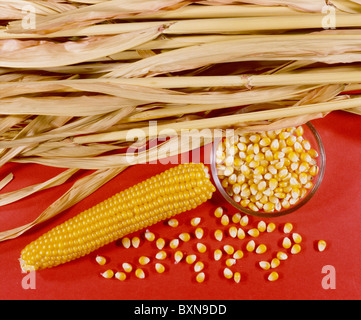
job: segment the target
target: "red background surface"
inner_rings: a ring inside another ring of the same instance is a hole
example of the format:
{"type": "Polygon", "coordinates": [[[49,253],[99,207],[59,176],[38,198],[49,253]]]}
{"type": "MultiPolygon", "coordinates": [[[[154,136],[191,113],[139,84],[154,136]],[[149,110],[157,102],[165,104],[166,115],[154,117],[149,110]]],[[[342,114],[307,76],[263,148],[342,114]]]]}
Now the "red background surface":
{"type": "MultiPolygon", "coordinates": [[[[324,180],[314,198],[298,211],[283,217],[262,219],[268,222],[273,221],[279,228],[271,234],[263,233],[255,240],[257,244],[264,243],[269,247],[266,254],[246,253],[245,246],[249,236],[244,240],[226,238],[220,243],[215,241],[212,234],[217,227],[225,229],[213,215],[214,208],[223,205],[231,216],[235,211],[216,193],[211,201],[194,210],[177,216],[179,227],[173,228],[161,222],[149,228],[157,235],[169,240],[176,237],[183,231],[192,233],[195,229],[190,224],[190,219],[197,216],[202,218],[201,226],[205,231],[205,236],[201,241],[208,246],[208,252],[201,254],[196,252],[196,239],[181,244],[179,249],[186,253],[196,253],[199,259],[205,263],[206,281],[200,285],[196,282],[193,267],[183,261],[175,265],[172,258],[165,260],[166,272],[158,275],[154,270],[156,249],[155,244],[143,240],[139,248],[125,249],[117,242],[108,245],[88,256],[55,268],[36,272],[36,288],[24,290],[21,284],[25,274],[21,273],[18,260],[22,248],[43,233],[62,222],[118,192],[174,165],[137,165],[126,170],[92,195],[53,219],[35,227],[18,238],[0,243],[0,299],[134,299],[138,300],[159,299],[223,299],[361,299],[361,256],[361,208],[361,172],[360,167],[361,145],[361,116],[339,111],[312,122],[322,137],[326,152],[326,170],[324,180]],[[282,228],[285,221],[294,224],[294,231],[303,235],[302,250],[298,255],[292,255],[277,268],[280,278],[275,282],[266,281],[269,271],[261,270],[258,265],[259,260],[270,260],[281,247],[283,236],[282,228]],[[238,284],[223,277],[224,259],[220,262],[213,261],[213,250],[228,243],[243,250],[246,256],[230,269],[241,272],[242,281],[238,284]],[[143,267],[146,272],[146,278],[142,280],[136,278],[133,272],[124,283],[114,279],[106,280],[99,274],[107,269],[120,270],[122,262],[129,262],[135,265],[142,254],[152,258],[151,263],[143,267]],[[325,275],[321,269],[327,265],[334,266],[336,273],[336,288],[325,290],[320,283],[325,275]],[[321,254],[314,246],[319,239],[327,240],[328,247],[321,254]],[[104,255],[110,261],[104,266],[97,265],[94,258],[97,254],[104,255]]],[[[0,232],[31,221],[72,185],[73,179],[61,186],[40,192],[19,202],[0,208],[0,232]]],[[[63,170],[35,165],[9,164],[0,169],[0,179],[10,172],[14,173],[15,179],[1,191],[6,192],[51,178],[63,170]]],[[[245,230],[255,227],[262,218],[250,217],[250,222],[245,230]]],[[[207,146],[200,151],[208,155],[211,149],[207,146]]],[[[168,247],[166,251],[170,254],[175,252],[168,247]]]]}

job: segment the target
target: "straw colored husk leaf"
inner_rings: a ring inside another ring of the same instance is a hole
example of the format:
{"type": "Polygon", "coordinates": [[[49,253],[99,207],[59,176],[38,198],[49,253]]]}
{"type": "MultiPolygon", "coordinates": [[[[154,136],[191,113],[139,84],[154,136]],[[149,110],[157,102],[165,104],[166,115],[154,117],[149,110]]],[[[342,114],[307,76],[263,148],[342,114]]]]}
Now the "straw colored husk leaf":
{"type": "Polygon", "coordinates": [[[14,176],[13,177],[13,173],[9,173],[7,176],[0,181],[0,190],[1,190],[7,185],[11,182],[14,176]]]}
{"type": "Polygon", "coordinates": [[[118,167],[104,170],[98,170],[84,177],[77,180],[70,189],[59,198],[40,214],[36,219],[29,223],[12,229],[0,232],[0,242],[18,237],[25,232],[35,226],[57,215],[85,198],[123,171],[127,167],[118,167]]]}
{"type": "Polygon", "coordinates": [[[149,29],[112,36],[107,36],[91,37],[77,41],[68,41],[64,43],[59,42],[30,40],[0,40],[0,66],[4,67],[23,68],[39,68],[56,67],[84,62],[88,61],[129,49],[140,44],[151,40],[157,37],[161,32],[159,27],[155,27],[149,29]]]}

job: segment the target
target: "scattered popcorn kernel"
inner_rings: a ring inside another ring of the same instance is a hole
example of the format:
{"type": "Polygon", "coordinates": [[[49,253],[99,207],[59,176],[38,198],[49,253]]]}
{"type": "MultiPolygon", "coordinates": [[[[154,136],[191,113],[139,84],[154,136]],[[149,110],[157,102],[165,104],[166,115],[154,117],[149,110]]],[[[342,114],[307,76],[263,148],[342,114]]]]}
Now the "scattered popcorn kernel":
{"type": "Polygon", "coordinates": [[[271,281],[276,281],[279,277],[278,273],[274,271],[270,273],[268,277],[268,280],[271,281]]]}
{"type": "Polygon", "coordinates": [[[178,220],[174,218],[169,220],[168,221],[168,225],[174,228],[178,226],[179,224],[178,220]]]}
{"type": "Polygon", "coordinates": [[[201,253],[205,253],[207,251],[207,247],[202,243],[197,243],[197,250],[201,253]]]}
{"type": "Polygon", "coordinates": [[[266,270],[270,269],[271,266],[269,262],[267,261],[261,261],[260,260],[259,265],[262,269],[266,270]]]}
{"type": "Polygon", "coordinates": [[[183,252],[180,251],[176,251],[174,255],[174,259],[176,264],[182,260],[183,258],[183,252]]]}
{"type": "Polygon", "coordinates": [[[164,248],[165,244],[165,240],[162,238],[158,238],[156,241],[156,245],[159,250],[162,250],[164,248]]]}
{"type": "Polygon", "coordinates": [[[145,256],[141,256],[138,261],[140,261],[138,262],[142,265],[145,265],[149,263],[150,262],[150,258],[149,258],[145,256]]]}
{"type": "Polygon", "coordinates": [[[140,244],[140,238],[138,237],[134,237],[131,239],[132,245],[134,248],[138,248],[140,244]]]}
{"type": "Polygon", "coordinates": [[[149,241],[153,241],[155,240],[155,236],[153,232],[147,231],[146,231],[144,235],[147,240],[149,241]]]}
{"type": "Polygon", "coordinates": [[[247,226],[249,222],[249,217],[246,215],[242,217],[240,221],[240,225],[244,227],[245,226],[247,226]]]}
{"type": "Polygon", "coordinates": [[[293,233],[292,236],[293,241],[298,244],[302,242],[302,237],[301,235],[297,233],[293,233]]]}
{"type": "Polygon", "coordinates": [[[290,233],[292,231],[293,227],[294,226],[290,223],[286,223],[284,226],[283,231],[285,233],[290,233]]]}
{"type": "Polygon", "coordinates": [[[239,223],[241,218],[241,214],[239,213],[235,213],[232,217],[232,222],[235,223],[239,223]]]}
{"type": "Polygon", "coordinates": [[[232,255],[234,252],[234,247],[230,245],[224,245],[223,250],[224,248],[224,250],[227,254],[232,255]]]}
{"type": "Polygon", "coordinates": [[[257,254],[262,254],[266,252],[267,250],[267,246],[264,244],[259,244],[261,245],[257,246],[256,251],[257,254]]]}
{"type": "Polygon", "coordinates": [[[194,270],[195,272],[199,272],[204,269],[204,263],[200,261],[197,261],[194,266],[194,270]]]}
{"type": "Polygon", "coordinates": [[[140,279],[144,279],[145,278],[145,274],[143,270],[140,268],[139,268],[135,270],[135,276],[140,279]]]}
{"type": "Polygon", "coordinates": [[[267,231],[266,230],[266,223],[264,221],[260,221],[257,225],[257,229],[261,232],[267,231]]]}
{"type": "Polygon", "coordinates": [[[123,246],[125,247],[123,248],[130,248],[131,244],[131,242],[129,238],[127,237],[123,237],[121,241],[123,246]]]}
{"type": "Polygon", "coordinates": [[[236,264],[236,259],[230,258],[228,258],[225,263],[226,263],[227,266],[230,267],[235,264],[236,264]]]}
{"type": "Polygon", "coordinates": [[[226,267],[223,272],[225,278],[230,279],[233,277],[233,273],[230,269],[226,267]]]}
{"type": "Polygon", "coordinates": [[[204,234],[204,232],[202,228],[198,227],[197,229],[196,227],[195,233],[195,237],[198,239],[202,239],[204,234]]]}
{"type": "Polygon", "coordinates": [[[228,235],[229,233],[230,237],[235,238],[237,237],[237,233],[238,231],[236,227],[235,226],[231,226],[228,231],[228,235]]]}
{"type": "Polygon", "coordinates": [[[289,257],[288,256],[285,252],[279,251],[277,254],[277,258],[280,260],[285,260],[289,257]]]}
{"type": "Polygon", "coordinates": [[[98,256],[100,255],[96,256],[96,259],[95,259],[98,264],[100,265],[104,265],[106,262],[106,258],[102,256],[98,256]]]}
{"type": "Polygon", "coordinates": [[[273,258],[271,262],[271,268],[275,268],[279,266],[280,264],[280,260],[277,258],[273,258]]]}
{"type": "Polygon", "coordinates": [[[291,254],[298,254],[301,250],[301,246],[298,244],[294,244],[291,249],[291,254]]]}
{"type": "Polygon", "coordinates": [[[205,276],[204,272],[201,272],[197,274],[196,279],[197,282],[200,283],[204,282],[205,278],[205,276]]]}
{"type": "Polygon", "coordinates": [[[193,264],[195,261],[197,257],[196,255],[192,254],[191,255],[187,255],[186,258],[186,262],[189,264],[193,264]]]}
{"type": "Polygon", "coordinates": [[[318,243],[318,249],[320,252],[324,251],[327,245],[326,241],[324,240],[319,240],[318,243]]]}
{"type": "Polygon", "coordinates": [[[214,213],[215,217],[219,218],[222,217],[223,213],[223,211],[224,211],[222,207],[219,207],[215,209],[214,213]]]}
{"type": "Polygon", "coordinates": [[[221,224],[225,226],[229,224],[229,219],[228,215],[224,214],[223,216],[222,214],[221,220],[221,224]]]}
{"type": "Polygon", "coordinates": [[[283,248],[287,249],[291,247],[292,244],[290,239],[287,237],[285,237],[282,242],[282,244],[283,248]]]}
{"type": "Polygon", "coordinates": [[[242,228],[238,228],[237,233],[238,240],[239,239],[241,240],[245,238],[245,233],[243,229],[242,228]]]}
{"type": "Polygon", "coordinates": [[[214,260],[219,261],[221,259],[222,255],[222,251],[220,249],[216,249],[214,252],[214,260]]]}
{"type": "Polygon", "coordinates": [[[119,271],[115,273],[115,278],[121,281],[122,281],[126,280],[127,276],[126,273],[119,271]]]}
{"type": "Polygon", "coordinates": [[[133,269],[132,265],[128,263],[123,263],[122,266],[125,272],[130,273],[133,269]]]}
{"type": "Polygon", "coordinates": [[[182,233],[179,235],[179,237],[180,239],[185,242],[188,242],[191,238],[189,233],[184,233],[186,232],[182,233]]]}
{"type": "Polygon", "coordinates": [[[249,232],[247,232],[250,236],[254,237],[258,237],[260,233],[258,229],[254,228],[251,229],[247,231],[249,232]]]}
{"type": "Polygon", "coordinates": [[[198,217],[194,217],[196,218],[191,219],[191,225],[194,226],[198,226],[200,224],[201,220],[202,219],[198,217]]]}
{"type": "Polygon", "coordinates": [[[243,258],[244,254],[242,250],[238,250],[234,252],[233,257],[233,258],[237,260],[243,258]]]}
{"type": "Polygon", "coordinates": [[[157,272],[158,273],[162,273],[166,270],[165,269],[164,265],[160,263],[156,263],[155,265],[155,269],[157,272]]]}
{"type": "Polygon", "coordinates": [[[221,241],[222,241],[223,237],[223,231],[218,229],[214,232],[214,236],[216,240],[221,241]]]}
{"type": "Polygon", "coordinates": [[[241,279],[241,276],[240,272],[235,272],[233,278],[236,283],[239,283],[241,279]]]}
{"type": "Polygon", "coordinates": [[[167,257],[167,253],[164,251],[160,251],[156,254],[155,258],[159,260],[163,260],[167,257]]]}
{"type": "Polygon", "coordinates": [[[174,239],[172,240],[171,240],[169,244],[170,248],[174,249],[178,247],[179,245],[179,241],[178,239],[174,239]]]}
{"type": "Polygon", "coordinates": [[[247,244],[246,246],[246,250],[250,252],[254,251],[255,247],[255,243],[254,240],[250,240],[247,244]]]}
{"type": "Polygon", "coordinates": [[[109,279],[113,277],[114,276],[114,272],[110,269],[109,269],[104,272],[100,274],[104,277],[104,278],[109,279]]]}

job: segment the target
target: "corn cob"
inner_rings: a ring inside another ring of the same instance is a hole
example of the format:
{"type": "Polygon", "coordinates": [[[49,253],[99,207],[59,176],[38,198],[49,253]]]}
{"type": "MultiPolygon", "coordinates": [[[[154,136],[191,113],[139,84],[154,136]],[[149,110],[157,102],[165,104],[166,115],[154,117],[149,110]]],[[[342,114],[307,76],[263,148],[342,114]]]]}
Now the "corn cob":
{"type": "Polygon", "coordinates": [[[125,190],[120,192],[100,203],[57,226],[26,246],[21,253],[20,263],[23,270],[29,271],[42,269],[56,266],[86,255],[95,250],[128,234],[149,226],[180,213],[191,210],[211,198],[215,188],[210,181],[208,172],[203,164],[194,164],[181,164],[125,190]]]}

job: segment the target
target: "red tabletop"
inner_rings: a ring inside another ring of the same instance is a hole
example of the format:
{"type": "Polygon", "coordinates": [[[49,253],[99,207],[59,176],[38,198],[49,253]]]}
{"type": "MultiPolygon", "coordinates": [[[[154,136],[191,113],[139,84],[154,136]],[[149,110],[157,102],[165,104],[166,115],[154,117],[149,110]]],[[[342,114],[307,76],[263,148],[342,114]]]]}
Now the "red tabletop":
{"type": "MultiPolygon", "coordinates": [[[[134,166],[126,170],[86,199],[51,220],[39,225],[17,238],[0,243],[0,299],[134,299],[138,300],[161,299],[231,300],[250,299],[361,299],[361,293],[361,237],[360,233],[361,227],[361,172],[360,167],[361,145],[361,116],[339,111],[312,122],[322,137],[326,152],[326,170],[323,182],[316,194],[304,207],[289,215],[276,218],[263,218],[251,217],[248,226],[244,227],[245,231],[256,226],[259,221],[274,222],[278,228],[272,233],[263,232],[255,239],[256,244],[265,243],[269,249],[263,254],[249,253],[244,249],[250,236],[242,240],[227,237],[220,243],[213,238],[214,229],[227,230],[232,224],[224,228],[212,213],[217,206],[223,206],[230,216],[237,212],[216,193],[211,200],[194,210],[177,216],[180,225],[174,229],[162,222],[148,228],[157,236],[169,241],[183,232],[194,234],[194,227],[189,224],[192,217],[201,217],[200,225],[205,231],[203,239],[198,240],[193,237],[188,243],[181,243],[178,249],[185,254],[196,254],[198,259],[204,263],[206,279],[203,283],[196,283],[194,268],[183,260],[176,265],[172,256],[175,251],[167,246],[165,250],[171,257],[164,260],[166,271],[162,274],[155,273],[154,267],[157,250],[155,243],[143,240],[144,230],[131,235],[139,235],[142,239],[139,248],[126,249],[118,242],[112,243],[85,257],[55,268],[39,271],[30,279],[21,271],[18,260],[22,248],[53,227],[114,194],[174,165],[151,164],[134,166]],[[289,251],[282,248],[281,241],[286,236],[281,229],[286,222],[292,223],[296,232],[302,235],[301,252],[296,255],[288,254],[288,259],[275,269],[280,276],[276,282],[268,282],[267,277],[272,270],[262,270],[258,265],[259,261],[272,259],[278,251],[289,251]],[[245,256],[229,269],[240,272],[241,280],[238,284],[223,277],[225,259],[218,261],[213,260],[213,250],[231,243],[235,248],[244,250],[245,256]],[[107,269],[121,270],[123,261],[139,267],[138,258],[143,255],[151,258],[150,263],[143,267],[146,275],[145,279],[137,279],[133,271],[124,282],[114,279],[105,279],[99,274],[107,269]],[[316,244],[321,238],[328,243],[325,252],[318,252],[316,244]],[[94,261],[97,254],[107,258],[107,265],[101,266],[94,261]],[[199,253],[196,249],[197,241],[207,245],[207,252],[199,253]],[[35,287],[26,289],[27,284],[35,287]]],[[[40,192],[19,202],[0,208],[0,232],[30,222],[72,185],[80,174],[61,186],[40,192]]],[[[32,165],[7,164],[0,171],[1,179],[12,171],[15,179],[0,192],[6,192],[46,180],[63,170],[61,169],[32,165]]],[[[210,145],[200,151],[209,156],[210,145]]]]}

